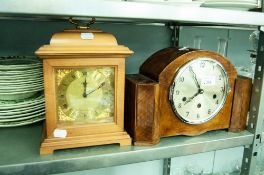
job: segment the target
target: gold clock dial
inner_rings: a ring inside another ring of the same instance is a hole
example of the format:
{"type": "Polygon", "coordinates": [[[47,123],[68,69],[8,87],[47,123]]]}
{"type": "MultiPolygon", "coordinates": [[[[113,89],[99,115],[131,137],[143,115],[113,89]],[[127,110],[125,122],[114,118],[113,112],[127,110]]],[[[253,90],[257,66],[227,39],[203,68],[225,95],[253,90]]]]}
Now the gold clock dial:
{"type": "Polygon", "coordinates": [[[57,110],[58,122],[61,123],[73,122],[76,123],[97,123],[112,122],[114,121],[115,105],[115,67],[100,66],[102,67],[93,66],[95,67],[80,68],[56,69],[56,84],[57,110]]]}

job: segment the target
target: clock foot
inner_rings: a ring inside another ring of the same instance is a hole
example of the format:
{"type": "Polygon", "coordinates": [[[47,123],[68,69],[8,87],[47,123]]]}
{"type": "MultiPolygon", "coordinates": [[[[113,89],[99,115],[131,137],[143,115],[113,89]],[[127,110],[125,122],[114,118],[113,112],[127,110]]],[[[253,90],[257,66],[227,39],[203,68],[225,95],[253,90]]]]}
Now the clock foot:
{"type": "Polygon", "coordinates": [[[114,133],[95,134],[91,135],[78,136],[63,138],[46,138],[42,143],[40,149],[40,153],[41,155],[46,154],[51,154],[56,150],[71,148],[85,147],[90,146],[102,145],[107,144],[120,144],[120,146],[126,146],[131,145],[131,139],[129,135],[125,132],[116,132],[114,133]]]}
{"type": "Polygon", "coordinates": [[[131,145],[131,139],[129,138],[130,139],[126,139],[120,140],[119,144],[121,145],[119,146],[127,146],[131,145]]]}
{"type": "Polygon", "coordinates": [[[42,155],[49,154],[53,154],[54,150],[55,149],[51,149],[46,147],[41,147],[40,150],[40,154],[42,155]]]}

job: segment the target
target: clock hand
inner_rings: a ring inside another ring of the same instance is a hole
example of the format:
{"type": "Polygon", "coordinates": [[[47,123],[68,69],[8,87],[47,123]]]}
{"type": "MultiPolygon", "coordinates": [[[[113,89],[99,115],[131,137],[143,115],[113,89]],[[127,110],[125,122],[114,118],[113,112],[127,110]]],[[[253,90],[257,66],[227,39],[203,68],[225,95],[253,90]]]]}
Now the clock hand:
{"type": "Polygon", "coordinates": [[[185,101],[184,105],[185,105],[190,102],[197,96],[200,94],[203,94],[204,92],[204,90],[203,89],[199,89],[196,93],[185,101]]]}
{"type": "Polygon", "coordinates": [[[193,77],[195,81],[195,83],[198,89],[200,89],[200,85],[197,79],[196,75],[193,70],[191,66],[190,65],[189,69],[192,74],[193,77]]]}
{"type": "Polygon", "coordinates": [[[99,89],[105,85],[105,82],[102,82],[99,86],[94,89],[87,94],[86,93],[87,96],[99,89]]]}
{"type": "MultiPolygon", "coordinates": [[[[83,97],[86,98],[87,96],[86,90],[87,88],[87,81],[85,76],[85,81],[83,83],[84,88],[83,97]]],[[[86,74],[86,76],[87,76],[87,75],[86,74]]]]}
{"type": "Polygon", "coordinates": [[[198,94],[199,96],[199,91],[197,92],[192,96],[187,99],[184,104],[185,105],[190,102],[191,102],[193,98],[195,98],[198,94]]]}

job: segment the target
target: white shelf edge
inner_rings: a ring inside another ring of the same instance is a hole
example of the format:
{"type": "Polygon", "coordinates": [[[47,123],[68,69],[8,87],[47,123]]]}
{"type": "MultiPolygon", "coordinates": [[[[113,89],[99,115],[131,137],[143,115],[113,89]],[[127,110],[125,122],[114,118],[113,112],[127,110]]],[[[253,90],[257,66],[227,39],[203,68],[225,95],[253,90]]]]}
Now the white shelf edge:
{"type": "Polygon", "coordinates": [[[116,1],[74,0],[75,1],[67,0],[25,0],[0,0],[0,16],[22,16],[35,17],[39,16],[60,18],[73,16],[82,17],[95,17],[109,20],[126,21],[140,21],[142,20],[164,22],[174,21],[188,23],[195,23],[216,24],[231,25],[264,26],[264,13],[256,12],[243,11],[218,9],[199,7],[176,6],[172,5],[143,3],[138,2],[116,1]]]}

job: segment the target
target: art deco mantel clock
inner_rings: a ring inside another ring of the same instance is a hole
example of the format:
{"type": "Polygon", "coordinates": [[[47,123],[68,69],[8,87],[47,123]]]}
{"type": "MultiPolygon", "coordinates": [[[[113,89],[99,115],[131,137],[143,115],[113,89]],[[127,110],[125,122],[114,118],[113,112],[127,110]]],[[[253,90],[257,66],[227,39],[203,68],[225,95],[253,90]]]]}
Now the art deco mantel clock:
{"type": "Polygon", "coordinates": [[[126,117],[125,121],[126,128],[133,138],[134,144],[153,144],[158,142],[161,137],[180,135],[185,135],[194,136],[211,130],[215,130],[229,128],[230,124],[233,97],[235,81],[237,74],[233,65],[226,59],[222,56],[216,53],[208,51],[185,48],[175,48],[171,47],[158,51],[148,58],[140,67],[140,74],[127,75],[126,82],[126,117]]]}
{"type": "Polygon", "coordinates": [[[44,45],[35,52],[43,60],[44,68],[44,73],[46,112],[46,136],[40,148],[40,154],[50,154],[55,150],[60,149],[117,143],[121,145],[130,145],[131,141],[130,137],[124,130],[124,91],[125,69],[125,58],[134,53],[126,47],[117,44],[116,38],[112,35],[98,30],[84,29],[78,29],[74,30],[65,30],[64,32],[56,33],[51,37],[50,45],[44,45]]]}

